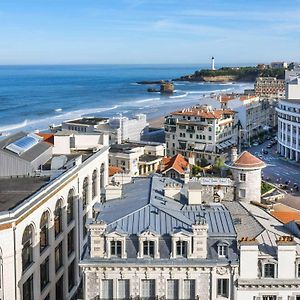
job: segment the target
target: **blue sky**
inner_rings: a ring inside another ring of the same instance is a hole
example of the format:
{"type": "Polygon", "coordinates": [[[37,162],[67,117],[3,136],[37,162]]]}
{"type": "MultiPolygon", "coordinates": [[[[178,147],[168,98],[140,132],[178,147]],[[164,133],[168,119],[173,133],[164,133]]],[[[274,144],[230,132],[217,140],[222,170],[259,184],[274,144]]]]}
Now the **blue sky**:
{"type": "Polygon", "coordinates": [[[84,63],[206,63],[213,54],[216,58],[216,62],[227,63],[255,63],[279,60],[300,61],[300,0],[157,0],[0,0],[0,64],[61,64],[84,63]]]}

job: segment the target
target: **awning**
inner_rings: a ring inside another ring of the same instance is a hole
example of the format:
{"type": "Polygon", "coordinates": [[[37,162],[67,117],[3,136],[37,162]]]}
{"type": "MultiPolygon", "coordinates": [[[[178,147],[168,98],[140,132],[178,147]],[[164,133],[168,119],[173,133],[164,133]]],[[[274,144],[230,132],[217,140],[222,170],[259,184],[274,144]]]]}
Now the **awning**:
{"type": "Polygon", "coordinates": [[[214,146],[211,144],[207,144],[205,150],[205,151],[209,152],[213,152],[213,150],[214,146]]]}
{"type": "Polygon", "coordinates": [[[216,147],[221,150],[223,149],[222,142],[221,144],[217,144],[216,147]]]}
{"type": "Polygon", "coordinates": [[[196,143],[194,149],[194,150],[203,151],[205,147],[206,144],[204,144],[196,143]]]}

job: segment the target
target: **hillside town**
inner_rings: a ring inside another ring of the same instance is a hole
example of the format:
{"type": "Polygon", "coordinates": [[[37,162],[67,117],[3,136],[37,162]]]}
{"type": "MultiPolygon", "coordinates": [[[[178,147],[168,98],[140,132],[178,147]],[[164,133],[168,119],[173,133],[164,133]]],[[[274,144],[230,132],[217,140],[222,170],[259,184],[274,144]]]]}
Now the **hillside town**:
{"type": "MultiPolygon", "coordinates": [[[[106,299],[182,299],[213,300],[217,299],[246,300],[300,300],[300,123],[300,65],[274,62],[269,65],[259,64],[258,69],[285,69],[284,79],[275,77],[257,77],[253,88],[240,93],[220,93],[212,96],[211,102],[182,108],[165,114],[163,124],[154,128],[142,112],[131,118],[121,115],[110,117],[94,117],[88,116],[67,120],[58,125],[51,125],[47,131],[17,132],[0,139],[0,299],[32,300],[73,299],[95,300],[106,299]]],[[[216,71],[213,57],[211,71],[216,71]]]]}

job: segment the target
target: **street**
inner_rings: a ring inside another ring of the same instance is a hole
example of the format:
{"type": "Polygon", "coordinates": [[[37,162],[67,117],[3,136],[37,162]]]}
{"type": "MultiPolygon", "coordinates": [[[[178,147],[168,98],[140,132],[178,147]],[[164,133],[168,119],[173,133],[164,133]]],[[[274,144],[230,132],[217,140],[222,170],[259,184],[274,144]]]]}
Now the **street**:
{"type": "Polygon", "coordinates": [[[298,185],[300,188],[300,165],[294,162],[290,162],[276,153],[277,148],[277,144],[272,147],[273,148],[268,149],[267,146],[271,141],[265,141],[264,143],[258,146],[253,146],[247,150],[265,162],[267,166],[266,168],[262,170],[263,178],[268,181],[277,184],[285,184],[288,182],[288,190],[291,194],[291,192],[295,195],[300,195],[299,191],[294,188],[294,185],[298,185]],[[267,150],[269,154],[263,154],[263,150],[267,150]]]}

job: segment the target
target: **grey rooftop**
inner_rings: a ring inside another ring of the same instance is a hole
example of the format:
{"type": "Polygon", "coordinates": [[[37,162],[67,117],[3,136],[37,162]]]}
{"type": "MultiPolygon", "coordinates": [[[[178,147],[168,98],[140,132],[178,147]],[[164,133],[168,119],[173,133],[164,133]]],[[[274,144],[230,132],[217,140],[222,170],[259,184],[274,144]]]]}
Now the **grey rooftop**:
{"type": "Polygon", "coordinates": [[[24,200],[30,196],[44,186],[49,183],[49,177],[21,177],[17,178],[0,178],[0,211],[10,210],[15,207],[24,200]]]}
{"type": "Polygon", "coordinates": [[[109,118],[93,117],[86,117],[82,118],[73,120],[69,120],[63,123],[72,124],[85,125],[89,125],[94,126],[101,122],[109,120],[107,119],[109,118]]]}
{"type": "Polygon", "coordinates": [[[168,178],[164,178],[159,175],[154,175],[146,178],[135,178],[134,183],[130,183],[123,186],[122,196],[120,199],[110,200],[101,205],[97,220],[105,221],[108,225],[108,230],[117,227],[131,235],[138,235],[149,227],[161,235],[170,235],[176,230],[180,229],[190,231],[194,223],[204,218],[208,225],[208,232],[209,236],[223,237],[235,237],[236,235],[232,219],[227,209],[222,204],[200,205],[187,205],[164,196],[164,188],[166,184],[175,183],[179,182],[168,178]]]}

